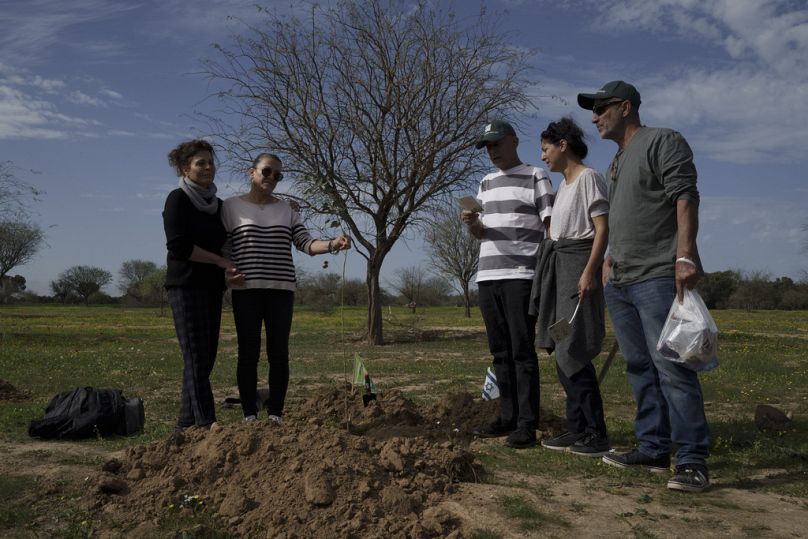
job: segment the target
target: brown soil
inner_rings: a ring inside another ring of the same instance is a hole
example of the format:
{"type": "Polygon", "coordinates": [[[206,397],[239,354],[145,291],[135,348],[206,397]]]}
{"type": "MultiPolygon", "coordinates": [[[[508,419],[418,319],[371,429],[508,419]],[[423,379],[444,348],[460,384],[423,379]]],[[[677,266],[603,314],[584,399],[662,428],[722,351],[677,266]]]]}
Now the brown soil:
{"type": "Polygon", "coordinates": [[[1,379],[0,380],[0,400],[7,401],[17,401],[26,400],[31,397],[28,392],[18,389],[11,384],[1,379]]]}
{"type": "MultiPolygon", "coordinates": [[[[99,537],[207,537],[224,530],[235,537],[312,538],[353,537],[471,537],[475,530],[489,530],[499,537],[592,536],[689,536],[740,536],[761,533],[778,537],[799,537],[808,522],[807,505],[772,494],[737,489],[715,477],[713,490],[698,496],[670,493],[661,485],[636,485],[605,474],[559,480],[550,476],[488,472],[483,483],[479,482],[484,471],[472,452],[502,440],[471,440],[468,434],[473,426],[491,420],[498,402],[484,402],[465,393],[451,393],[430,407],[419,407],[397,391],[384,392],[365,409],[359,395],[340,385],[313,388],[309,400],[290,409],[282,427],[265,420],[188,430],[161,441],[132,447],[114,455],[76,443],[33,442],[13,445],[0,443],[0,472],[6,474],[23,465],[36,476],[44,494],[58,493],[67,479],[84,486],[80,507],[93,513],[93,529],[99,537]],[[200,525],[168,536],[162,524],[172,515],[187,516],[199,511],[211,516],[215,530],[200,525]],[[508,518],[502,509],[502,498],[520,496],[539,512],[527,527],[524,520],[508,518]],[[107,455],[101,467],[90,465],[102,455],[107,455]]],[[[32,525],[38,534],[58,535],[65,530],[42,515],[32,525]]],[[[561,419],[543,411],[539,434],[555,433],[563,426],[561,419]]],[[[778,470],[757,481],[778,480],[778,470]]]]}
{"type": "MultiPolygon", "coordinates": [[[[170,511],[207,509],[237,535],[247,537],[427,537],[464,536],[459,519],[440,505],[457,491],[457,484],[479,480],[480,468],[469,448],[469,433],[474,425],[489,421],[496,412],[497,403],[486,403],[462,393],[451,394],[425,411],[397,391],[386,392],[364,408],[361,397],[344,385],[318,388],[309,400],[289,413],[281,427],[266,420],[216,427],[210,430],[192,429],[152,444],[129,448],[121,459],[110,460],[92,482],[103,517],[143,537],[154,534],[157,524],[149,516],[170,511]]],[[[552,425],[544,426],[557,429],[557,417],[552,425]]]]}

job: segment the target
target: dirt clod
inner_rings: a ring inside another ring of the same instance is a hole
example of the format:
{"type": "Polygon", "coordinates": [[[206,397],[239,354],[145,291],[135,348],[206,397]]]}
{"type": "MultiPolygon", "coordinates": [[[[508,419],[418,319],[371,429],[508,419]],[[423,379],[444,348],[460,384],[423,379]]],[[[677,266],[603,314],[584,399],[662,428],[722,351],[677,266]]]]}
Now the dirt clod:
{"type": "Polygon", "coordinates": [[[0,401],[22,401],[30,398],[30,394],[28,391],[19,389],[10,383],[0,379],[0,401]]]}

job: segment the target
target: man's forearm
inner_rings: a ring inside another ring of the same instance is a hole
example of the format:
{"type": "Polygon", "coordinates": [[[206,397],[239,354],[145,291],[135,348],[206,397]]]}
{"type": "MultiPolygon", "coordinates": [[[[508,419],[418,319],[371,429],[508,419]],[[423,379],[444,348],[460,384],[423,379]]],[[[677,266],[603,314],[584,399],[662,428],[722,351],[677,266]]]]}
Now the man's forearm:
{"type": "Polygon", "coordinates": [[[676,254],[677,258],[685,257],[693,261],[696,251],[696,240],[698,229],[698,205],[689,200],[677,200],[677,250],[676,254]]]}

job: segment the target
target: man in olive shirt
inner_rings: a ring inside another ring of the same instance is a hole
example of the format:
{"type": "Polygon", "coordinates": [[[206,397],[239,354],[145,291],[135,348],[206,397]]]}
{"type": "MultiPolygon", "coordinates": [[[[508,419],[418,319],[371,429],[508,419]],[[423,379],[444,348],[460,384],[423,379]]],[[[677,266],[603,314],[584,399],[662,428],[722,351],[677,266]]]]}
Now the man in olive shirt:
{"type": "Polygon", "coordinates": [[[709,486],[709,476],[705,461],[709,454],[709,431],[704,411],[703,396],[697,373],[682,365],[664,358],[655,347],[674,297],[681,302],[684,288],[693,288],[702,273],[696,246],[699,194],[696,185],[697,175],[691,150],[682,135],[670,129],[644,127],[639,118],[640,95],[633,85],[613,80],[593,94],[578,94],[578,105],[593,112],[592,120],[602,138],[615,141],[619,147],[609,169],[609,255],[606,260],[603,274],[609,281],[604,291],[615,334],[627,364],[627,374],[637,405],[635,432],[640,446],[628,453],[603,456],[603,462],[622,468],[641,467],[660,473],[669,473],[671,444],[678,445],[676,470],[667,488],[698,493],[709,486]]]}

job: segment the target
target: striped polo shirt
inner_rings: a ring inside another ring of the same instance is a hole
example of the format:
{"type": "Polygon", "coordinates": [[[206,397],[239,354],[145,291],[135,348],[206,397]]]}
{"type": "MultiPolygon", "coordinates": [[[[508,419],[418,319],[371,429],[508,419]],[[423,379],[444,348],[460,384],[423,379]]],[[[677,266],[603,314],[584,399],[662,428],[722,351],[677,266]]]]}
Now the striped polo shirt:
{"type": "Polygon", "coordinates": [[[269,288],[273,289],[296,290],[295,268],[291,250],[292,244],[300,251],[310,254],[309,249],[313,240],[308,231],[302,224],[298,213],[292,209],[286,201],[277,199],[266,205],[255,204],[244,200],[238,195],[224,201],[221,214],[228,238],[226,249],[239,271],[245,275],[245,284],[238,289],[269,288]]]}
{"type": "Polygon", "coordinates": [[[544,237],[543,220],[551,215],[554,196],[549,176],[542,168],[522,164],[507,170],[498,170],[485,176],[480,184],[477,197],[483,209],[481,217],[483,229],[476,282],[509,279],[533,279],[539,245],[544,237]]]}

